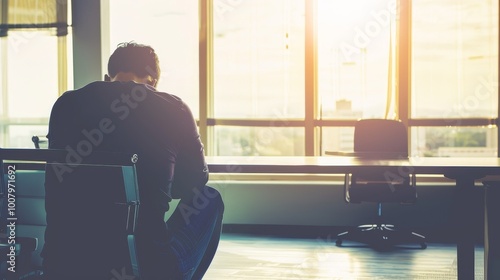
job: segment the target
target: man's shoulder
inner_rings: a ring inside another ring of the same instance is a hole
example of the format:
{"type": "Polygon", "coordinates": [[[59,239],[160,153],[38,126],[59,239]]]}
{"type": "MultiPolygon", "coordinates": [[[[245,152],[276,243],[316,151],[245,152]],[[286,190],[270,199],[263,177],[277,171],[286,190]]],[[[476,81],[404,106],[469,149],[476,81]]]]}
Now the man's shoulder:
{"type": "Polygon", "coordinates": [[[103,99],[118,99],[116,100],[128,99],[139,102],[145,101],[149,104],[154,104],[172,109],[178,109],[183,111],[189,109],[187,104],[178,96],[164,91],[159,91],[150,85],[132,82],[117,82],[95,81],[80,88],[64,92],[58,99],[58,103],[78,102],[90,99],[102,99],[102,95],[104,94],[108,97],[103,99]]]}
{"type": "Polygon", "coordinates": [[[155,89],[154,94],[155,96],[161,99],[178,106],[186,106],[185,102],[179,97],[173,94],[161,91],[156,91],[155,89]]]}
{"type": "Polygon", "coordinates": [[[78,95],[87,92],[92,92],[96,90],[96,88],[105,88],[104,83],[103,85],[104,82],[97,81],[88,84],[80,88],[68,90],[63,93],[58,99],[69,99],[73,98],[78,95]]]}

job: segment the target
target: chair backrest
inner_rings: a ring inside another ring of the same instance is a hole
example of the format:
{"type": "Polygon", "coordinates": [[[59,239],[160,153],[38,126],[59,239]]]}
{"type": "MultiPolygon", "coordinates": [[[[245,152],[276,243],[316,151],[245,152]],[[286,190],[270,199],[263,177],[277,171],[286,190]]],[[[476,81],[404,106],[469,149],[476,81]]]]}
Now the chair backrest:
{"type": "MultiPolygon", "coordinates": [[[[42,261],[40,255],[42,247],[39,245],[44,243],[44,234],[46,226],[45,210],[44,170],[46,164],[37,164],[33,163],[29,169],[24,169],[20,166],[14,170],[16,164],[4,164],[2,167],[2,179],[0,187],[0,204],[1,208],[0,217],[0,232],[5,232],[9,208],[14,208],[16,226],[15,230],[17,239],[26,238],[33,238],[38,241],[35,250],[32,255],[30,263],[35,267],[41,267],[42,261]],[[10,198],[8,193],[9,189],[11,192],[10,198]]],[[[7,230],[6,234],[9,234],[9,230],[7,230]]]]}
{"type": "MultiPolygon", "coordinates": [[[[364,201],[369,202],[396,202],[413,203],[416,199],[415,176],[408,174],[395,174],[389,170],[380,172],[363,172],[359,171],[352,174],[346,174],[345,183],[345,201],[357,203],[364,201]]],[[[354,153],[362,157],[381,159],[385,159],[390,158],[399,159],[408,157],[408,139],[406,126],[400,120],[378,119],[361,119],[356,123],[354,133],[354,153]]]]}
{"type": "MultiPolygon", "coordinates": [[[[68,266],[75,262],[87,271],[92,269],[92,261],[101,255],[112,256],[113,252],[106,248],[107,243],[120,246],[120,252],[125,252],[126,267],[112,267],[102,279],[111,279],[117,275],[122,275],[125,268],[139,280],[140,274],[135,246],[135,226],[137,222],[139,203],[139,196],[135,165],[138,155],[98,152],[92,152],[89,156],[81,157],[79,162],[75,162],[68,151],[48,149],[0,149],[0,161],[3,179],[9,170],[15,170],[15,181],[6,186],[7,180],[2,180],[3,185],[0,197],[4,201],[10,189],[15,189],[19,198],[15,206],[16,223],[17,229],[16,236],[37,237],[39,241],[39,249],[43,248],[45,225],[45,207],[52,207],[49,217],[49,226],[52,236],[58,236],[57,230],[64,231],[56,244],[51,244],[50,248],[69,246],[60,257],[68,266]],[[99,199],[106,192],[100,184],[89,185],[91,181],[98,182],[101,178],[92,176],[94,171],[103,171],[119,177],[116,181],[122,183],[112,190],[118,192],[109,194],[109,199],[99,199]],[[55,174],[61,184],[56,184],[50,189],[44,191],[44,182],[48,173],[55,174]],[[88,188],[72,188],[71,184],[83,177],[72,178],[73,174],[84,174],[88,175],[88,181],[83,182],[88,188]],[[51,198],[45,206],[43,201],[37,202],[32,201],[50,193],[51,198]],[[69,224],[52,225],[59,223],[57,216],[68,218],[69,224]],[[105,240],[106,232],[119,233],[111,240],[105,240]],[[94,249],[92,258],[82,259],[82,255],[94,249]],[[101,215],[97,215],[100,211],[104,211],[101,215]],[[100,187],[102,191],[95,190],[100,187]]],[[[33,257],[36,264],[40,264],[40,256],[38,250],[33,257]]],[[[3,223],[7,220],[6,211],[1,211],[0,216],[3,223]]]]}
{"type": "Polygon", "coordinates": [[[354,137],[354,153],[365,153],[368,155],[372,153],[374,157],[408,157],[408,139],[406,126],[400,120],[378,119],[361,119],[355,124],[354,137]]]}

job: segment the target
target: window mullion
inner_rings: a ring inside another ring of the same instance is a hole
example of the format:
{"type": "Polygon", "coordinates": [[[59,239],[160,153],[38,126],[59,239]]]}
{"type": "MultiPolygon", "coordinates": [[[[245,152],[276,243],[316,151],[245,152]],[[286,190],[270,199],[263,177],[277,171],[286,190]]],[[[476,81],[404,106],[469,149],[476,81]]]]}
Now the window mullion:
{"type": "Polygon", "coordinates": [[[319,153],[317,137],[315,131],[314,122],[318,115],[318,110],[317,73],[317,11],[317,0],[309,1],[305,1],[305,33],[306,31],[305,38],[305,156],[311,156],[318,155],[319,153]]]}
{"type": "MultiPolygon", "coordinates": [[[[497,111],[496,121],[497,133],[497,157],[500,157],[500,95],[497,99],[498,104],[497,111]]],[[[498,62],[497,67],[497,93],[500,92],[499,90],[498,81],[500,81],[500,58],[497,57],[498,62]]],[[[500,54],[500,43],[497,41],[498,54],[500,54]]],[[[500,26],[500,16],[498,19],[498,26],[500,26]]],[[[498,31],[499,32],[498,37],[499,39],[500,37],[500,27],[498,31]]],[[[500,11],[500,4],[499,6],[499,13],[500,11]]]]}
{"type": "Polygon", "coordinates": [[[201,141],[205,146],[205,151],[206,155],[213,155],[215,154],[213,134],[213,127],[208,127],[208,119],[213,117],[213,102],[214,98],[213,93],[213,10],[213,0],[199,0],[199,7],[200,14],[199,19],[199,126],[198,124],[201,141]]]}
{"type": "MultiPolygon", "coordinates": [[[[397,50],[397,91],[396,91],[398,103],[398,110],[397,111],[398,117],[408,128],[408,142],[411,138],[411,129],[409,126],[409,120],[411,117],[411,21],[411,10],[412,0],[399,0],[399,9],[397,31],[397,43],[398,41],[397,50]]],[[[408,144],[411,148],[411,143],[408,144]]]]}
{"type": "Polygon", "coordinates": [[[58,86],[59,96],[63,93],[68,90],[68,62],[67,41],[67,37],[65,36],[59,36],[58,39],[58,46],[57,50],[58,54],[58,86]]]}

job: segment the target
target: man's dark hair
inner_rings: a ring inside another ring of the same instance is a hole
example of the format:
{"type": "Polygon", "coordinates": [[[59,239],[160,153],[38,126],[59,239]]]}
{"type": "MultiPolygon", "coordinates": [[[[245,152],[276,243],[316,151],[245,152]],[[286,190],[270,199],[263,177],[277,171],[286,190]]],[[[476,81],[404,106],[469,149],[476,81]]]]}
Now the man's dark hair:
{"type": "Polygon", "coordinates": [[[120,43],[117,48],[110,57],[108,63],[108,73],[110,77],[115,77],[117,73],[122,72],[127,73],[127,72],[136,74],[138,77],[143,78],[149,75],[158,81],[160,74],[160,70],[158,57],[153,48],[149,46],[132,42],[120,43]]]}

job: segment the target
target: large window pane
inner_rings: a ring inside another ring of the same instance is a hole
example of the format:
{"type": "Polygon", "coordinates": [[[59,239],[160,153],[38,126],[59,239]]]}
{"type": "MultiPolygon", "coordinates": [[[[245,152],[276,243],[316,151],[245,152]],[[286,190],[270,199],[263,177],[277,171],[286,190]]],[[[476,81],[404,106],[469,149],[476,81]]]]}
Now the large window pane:
{"type": "Polygon", "coordinates": [[[488,0],[464,0],[460,1],[452,0],[441,1],[422,0],[413,2],[412,28],[412,116],[421,118],[430,117],[436,118],[459,117],[495,117],[499,114],[497,108],[498,100],[498,1],[488,0]]]}
{"type": "Polygon", "coordinates": [[[159,57],[162,72],[157,89],[179,96],[189,105],[196,119],[199,115],[199,101],[198,40],[198,1],[193,0],[183,1],[143,0],[139,1],[133,0],[111,0],[110,5],[110,52],[114,50],[119,43],[133,41],[144,44],[151,45],[155,50],[159,57]]]}
{"type": "Polygon", "coordinates": [[[497,128],[493,127],[421,127],[412,129],[412,156],[441,157],[496,157],[498,147],[497,128]]]}
{"type": "Polygon", "coordinates": [[[242,127],[220,126],[215,128],[215,141],[216,151],[215,155],[220,156],[302,156],[305,154],[304,147],[304,128],[268,127],[242,127]]]}
{"type": "Polygon", "coordinates": [[[324,127],[320,129],[321,133],[320,137],[321,141],[321,151],[320,155],[325,155],[325,152],[329,151],[342,152],[353,152],[354,148],[354,127],[334,127],[336,128],[328,127],[324,127]]]}
{"type": "Polygon", "coordinates": [[[318,0],[318,87],[320,99],[321,117],[326,118],[363,118],[392,116],[394,105],[394,69],[389,69],[395,65],[395,43],[396,1],[380,0],[318,0]]]}
{"type": "Polygon", "coordinates": [[[42,32],[32,32],[10,31],[7,40],[7,82],[8,118],[48,118],[52,107],[59,94],[58,83],[58,71],[57,42],[58,38],[55,36],[48,36],[42,32]]]}
{"type": "Polygon", "coordinates": [[[304,35],[304,0],[253,0],[251,1],[230,1],[223,7],[215,1],[214,8],[214,109],[216,118],[304,118],[304,71],[305,65],[304,50],[305,46],[304,35]]]}

